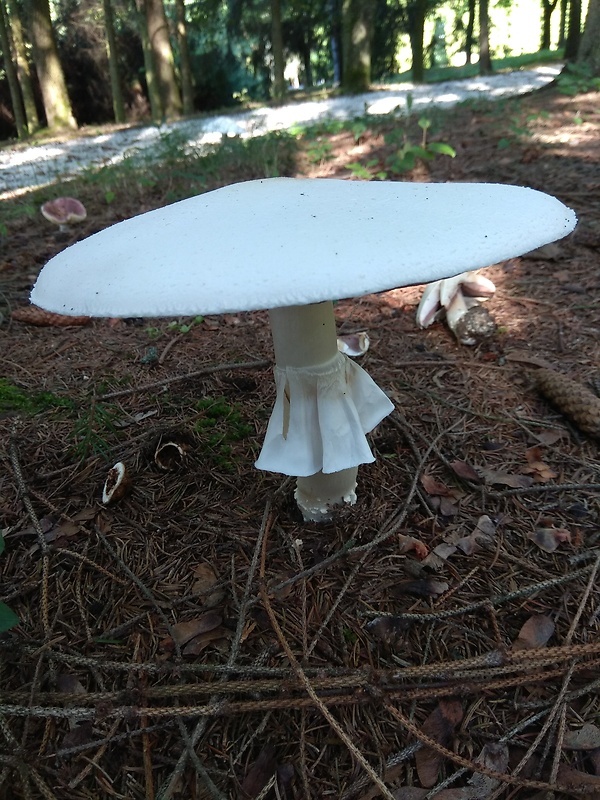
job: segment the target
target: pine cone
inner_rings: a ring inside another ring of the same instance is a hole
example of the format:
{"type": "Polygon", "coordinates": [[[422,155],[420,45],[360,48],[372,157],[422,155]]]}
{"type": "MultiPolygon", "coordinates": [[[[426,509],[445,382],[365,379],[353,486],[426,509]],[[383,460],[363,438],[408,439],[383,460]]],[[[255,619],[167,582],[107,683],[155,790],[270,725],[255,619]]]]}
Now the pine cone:
{"type": "Polygon", "coordinates": [[[534,376],[537,389],[549,400],[583,432],[600,440],[600,399],[584,386],[552,370],[543,368],[536,371],[534,376]]]}
{"type": "Polygon", "coordinates": [[[12,319],[29,324],[40,326],[54,326],[61,327],[86,325],[91,319],[85,316],[69,316],[47,311],[34,305],[28,305],[14,310],[11,315],[12,319]]]}

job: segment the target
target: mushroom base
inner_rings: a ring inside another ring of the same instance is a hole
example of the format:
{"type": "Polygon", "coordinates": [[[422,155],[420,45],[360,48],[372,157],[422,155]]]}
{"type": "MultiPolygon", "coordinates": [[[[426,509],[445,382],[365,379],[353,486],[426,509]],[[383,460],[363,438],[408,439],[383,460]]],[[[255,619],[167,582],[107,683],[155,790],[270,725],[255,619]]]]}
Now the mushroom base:
{"type": "Polygon", "coordinates": [[[305,521],[309,522],[324,522],[332,518],[334,508],[343,504],[354,505],[357,499],[355,490],[357,485],[357,466],[340,471],[327,474],[320,472],[310,476],[298,478],[295,493],[295,499],[305,521]]]}

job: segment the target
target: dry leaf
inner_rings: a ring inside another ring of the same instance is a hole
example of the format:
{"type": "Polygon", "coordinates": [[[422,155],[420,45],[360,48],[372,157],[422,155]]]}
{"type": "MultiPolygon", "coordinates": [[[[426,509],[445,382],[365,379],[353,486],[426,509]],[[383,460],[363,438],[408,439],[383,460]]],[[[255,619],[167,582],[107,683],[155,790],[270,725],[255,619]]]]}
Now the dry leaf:
{"type": "Polygon", "coordinates": [[[391,616],[378,617],[370,621],[366,626],[368,631],[371,636],[387,645],[392,647],[404,641],[405,635],[409,628],[409,623],[400,618],[391,616]]]}
{"type": "Polygon", "coordinates": [[[479,475],[471,465],[465,462],[457,460],[450,462],[450,466],[457,476],[461,477],[465,480],[477,483],[481,483],[481,479],[479,475]]]}
{"type": "MultiPolygon", "coordinates": [[[[490,770],[502,773],[506,773],[508,767],[509,757],[508,745],[494,742],[490,742],[485,745],[480,753],[475,760],[475,762],[490,770]]],[[[499,780],[483,774],[475,772],[468,782],[469,786],[466,790],[470,793],[465,795],[465,800],[484,800],[492,794],[500,784],[499,780]]]]}
{"type": "Polygon", "coordinates": [[[566,789],[571,788],[575,790],[572,794],[579,798],[585,797],[585,800],[596,800],[600,799],[600,777],[579,771],[563,764],[559,768],[557,778],[557,782],[563,785],[566,789]],[[584,796],[580,791],[584,789],[587,791],[584,796]]]}
{"type": "Polygon", "coordinates": [[[532,616],[525,622],[512,646],[512,650],[521,650],[536,649],[545,646],[555,631],[555,625],[553,621],[549,616],[542,614],[538,614],[532,616]]]}
{"type": "Polygon", "coordinates": [[[527,534],[527,538],[535,543],[539,548],[548,553],[552,553],[558,548],[561,543],[566,542],[571,543],[571,535],[569,531],[563,528],[541,528],[527,534]]]}
{"type": "Polygon", "coordinates": [[[550,366],[549,363],[542,358],[533,355],[528,352],[529,351],[515,350],[514,351],[506,352],[505,357],[507,361],[529,364],[533,366],[545,367],[546,368],[550,366]]]}
{"type": "Polygon", "coordinates": [[[244,800],[252,800],[258,796],[276,773],[277,767],[277,762],[275,756],[275,749],[271,744],[266,744],[261,751],[255,761],[248,770],[241,785],[240,792],[240,797],[244,800]]]}
{"type": "Polygon", "coordinates": [[[219,581],[218,577],[211,565],[206,562],[202,562],[194,567],[193,572],[195,580],[192,586],[192,593],[200,595],[199,600],[203,607],[212,608],[217,605],[223,600],[225,592],[221,589],[217,589],[213,592],[210,591],[219,581]]]}
{"type": "Polygon", "coordinates": [[[199,654],[213,643],[221,640],[225,640],[231,633],[222,627],[218,627],[190,640],[182,650],[183,655],[188,656],[194,656],[199,654]]]}
{"type": "Polygon", "coordinates": [[[600,749],[600,728],[590,723],[585,723],[579,730],[568,731],[565,735],[563,743],[563,748],[569,750],[586,751],[600,749]]]}
{"type": "Polygon", "coordinates": [[[489,469],[482,469],[479,470],[487,483],[492,485],[496,484],[503,485],[513,488],[529,488],[533,483],[533,479],[525,475],[511,474],[499,472],[489,469]]]}
{"type": "Polygon", "coordinates": [[[537,446],[527,448],[526,455],[528,466],[523,468],[521,472],[532,475],[535,483],[542,483],[558,476],[553,470],[541,460],[541,448],[537,446]]]}
{"type": "Polygon", "coordinates": [[[413,537],[400,534],[397,539],[398,551],[401,554],[414,550],[417,558],[424,559],[428,553],[428,548],[423,542],[413,537]]]}
{"type": "Polygon", "coordinates": [[[552,429],[553,430],[537,431],[531,432],[532,436],[543,446],[550,446],[556,443],[565,436],[565,432],[560,430],[552,429]]]}
{"type": "Polygon", "coordinates": [[[449,589],[449,585],[445,582],[436,580],[432,578],[424,578],[426,579],[402,580],[396,583],[390,593],[392,597],[398,597],[406,594],[421,597],[435,597],[442,594],[449,589]]]}
{"type": "MultiPolygon", "coordinates": [[[[457,725],[462,721],[463,715],[462,705],[457,699],[442,700],[426,719],[421,728],[422,732],[443,746],[447,746],[457,725]]],[[[437,781],[439,771],[445,758],[431,748],[425,746],[415,753],[416,766],[420,783],[427,788],[433,787],[437,781]]]]}
{"type": "Polygon", "coordinates": [[[421,476],[421,483],[426,492],[431,495],[438,496],[451,496],[451,491],[447,486],[430,475],[425,474],[421,476]]]}
{"type": "Polygon", "coordinates": [[[174,638],[168,637],[161,642],[161,649],[173,650],[176,643],[181,647],[195,637],[214,629],[221,625],[222,621],[222,617],[218,612],[211,611],[195,619],[179,623],[173,626],[174,638]]]}

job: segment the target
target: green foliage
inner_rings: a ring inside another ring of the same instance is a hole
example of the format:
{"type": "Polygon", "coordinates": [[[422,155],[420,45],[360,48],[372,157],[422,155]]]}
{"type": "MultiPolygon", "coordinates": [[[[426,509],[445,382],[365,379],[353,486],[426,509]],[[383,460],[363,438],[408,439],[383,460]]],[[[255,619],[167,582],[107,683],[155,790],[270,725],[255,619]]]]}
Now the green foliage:
{"type": "Polygon", "coordinates": [[[201,315],[197,315],[192,319],[188,322],[177,321],[173,321],[168,324],[167,329],[173,331],[183,334],[187,333],[196,325],[200,324],[204,321],[204,317],[201,315]]]}
{"type": "Polygon", "coordinates": [[[600,77],[595,76],[591,65],[584,63],[581,64],[569,63],[557,78],[557,83],[559,91],[564,94],[571,96],[581,93],[585,93],[600,90],[600,77]]]}
{"type": "MultiPolygon", "coordinates": [[[[16,614],[4,603],[0,602],[0,634],[5,632],[15,626],[19,624],[20,621],[16,614]]],[[[0,555],[3,554],[5,547],[5,540],[0,532],[0,555]]]]}
{"type": "MultiPolygon", "coordinates": [[[[385,180],[391,175],[398,175],[413,170],[419,161],[431,161],[439,155],[455,157],[455,151],[449,144],[442,142],[428,142],[428,132],[433,124],[429,118],[422,117],[418,121],[418,125],[421,130],[421,143],[412,142],[405,128],[393,128],[384,134],[385,143],[396,148],[392,154],[387,158],[383,170],[378,159],[372,159],[363,164],[355,162],[346,165],[354,177],[366,180],[378,179],[385,180]]],[[[410,111],[412,104],[412,99],[409,94],[407,98],[407,106],[410,111]]]]}
{"type": "Polygon", "coordinates": [[[72,409],[75,405],[71,400],[57,396],[50,392],[27,392],[4,378],[0,378],[0,412],[18,412],[31,416],[51,409],[62,408],[72,409]]]}
{"type": "Polygon", "coordinates": [[[253,432],[253,428],[245,420],[240,406],[227,400],[227,398],[222,396],[213,398],[204,398],[196,403],[196,408],[200,412],[200,416],[195,425],[196,430],[201,436],[201,441],[206,452],[217,466],[225,471],[233,471],[233,444],[244,440],[253,432]]]}
{"type": "Polygon", "coordinates": [[[102,455],[106,456],[110,453],[111,447],[106,437],[116,432],[116,426],[117,414],[114,408],[98,401],[93,396],[78,416],[73,427],[72,436],[74,454],[80,459],[84,459],[91,455],[102,455]]]}

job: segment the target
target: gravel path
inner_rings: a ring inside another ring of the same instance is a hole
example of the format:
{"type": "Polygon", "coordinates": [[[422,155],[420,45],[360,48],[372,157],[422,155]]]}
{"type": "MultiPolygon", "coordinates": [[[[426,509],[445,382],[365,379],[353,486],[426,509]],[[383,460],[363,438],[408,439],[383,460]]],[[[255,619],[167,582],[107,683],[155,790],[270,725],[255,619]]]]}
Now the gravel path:
{"type": "Polygon", "coordinates": [[[493,100],[530,92],[551,82],[560,73],[561,65],[548,65],[534,69],[429,85],[399,84],[384,90],[347,97],[296,103],[274,108],[265,107],[241,113],[184,120],[160,126],[133,127],[100,134],[28,147],[18,145],[0,150],[0,200],[21,191],[68,179],[87,167],[118,162],[133,152],[151,148],[165,131],[178,131],[193,145],[216,143],[226,135],[255,136],[268,132],[287,129],[294,125],[334,119],[345,120],[367,114],[384,115],[397,108],[406,109],[407,95],[412,96],[412,110],[421,111],[431,106],[448,107],[464,100],[485,97],[493,100]]]}

